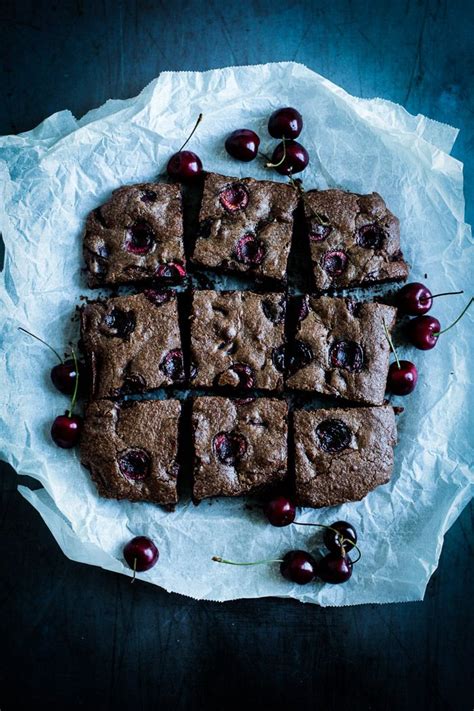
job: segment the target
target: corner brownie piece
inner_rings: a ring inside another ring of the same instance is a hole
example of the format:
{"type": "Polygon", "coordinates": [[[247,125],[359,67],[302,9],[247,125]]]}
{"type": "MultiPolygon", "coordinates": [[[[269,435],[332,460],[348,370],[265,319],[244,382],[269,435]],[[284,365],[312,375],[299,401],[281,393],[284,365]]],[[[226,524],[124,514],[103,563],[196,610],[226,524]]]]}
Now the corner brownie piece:
{"type": "Polygon", "coordinates": [[[81,463],[90,470],[91,477],[97,486],[99,495],[108,498],[155,502],[162,505],[173,506],[177,501],[177,479],[179,467],[177,463],[178,441],[178,425],[180,414],[180,404],[177,400],[131,401],[122,404],[101,400],[89,404],[86,411],[80,446],[81,463]]]}
{"type": "Polygon", "coordinates": [[[268,181],[260,181],[250,178],[233,178],[211,173],[206,176],[203,196],[199,218],[200,224],[193,256],[194,262],[204,267],[229,272],[247,272],[255,276],[281,281],[285,280],[293,226],[293,213],[297,206],[298,198],[296,189],[290,185],[268,181]]]}
{"type": "Polygon", "coordinates": [[[283,374],[278,368],[278,356],[284,348],[285,295],[276,293],[259,294],[247,291],[203,291],[194,291],[191,322],[191,355],[193,384],[198,387],[226,386],[244,389],[257,388],[276,390],[283,388],[283,374]]]}
{"type": "Polygon", "coordinates": [[[179,186],[174,184],[147,183],[121,187],[114,191],[110,200],[90,213],[87,219],[83,246],[88,275],[88,283],[90,287],[128,283],[154,279],[164,280],[168,283],[177,283],[185,277],[185,260],[183,242],[182,200],[179,186]]]}
{"type": "Polygon", "coordinates": [[[389,364],[390,348],[385,331],[384,322],[389,334],[395,323],[397,309],[382,304],[352,301],[348,299],[324,297],[316,298],[306,297],[295,340],[291,343],[289,349],[287,386],[294,389],[308,390],[344,398],[354,402],[378,405],[383,403],[389,364]]]}
{"type": "Polygon", "coordinates": [[[193,497],[196,501],[215,496],[238,496],[263,487],[275,484],[283,480],[287,473],[287,430],[288,406],[284,400],[260,398],[245,401],[228,399],[220,397],[202,397],[194,399],[192,418],[194,438],[194,474],[193,497]]]}
{"type": "Polygon", "coordinates": [[[176,295],[171,291],[148,290],[141,294],[112,298],[87,304],[81,311],[81,334],[82,346],[90,372],[91,380],[91,399],[111,397],[143,392],[150,389],[182,383],[185,379],[179,327],[176,295]]]}
{"type": "Polygon", "coordinates": [[[376,487],[389,481],[393,465],[393,448],[397,440],[396,426],[393,408],[389,406],[371,408],[327,409],[312,411],[296,411],[294,415],[295,442],[296,492],[297,503],[303,506],[318,507],[332,506],[346,502],[360,500],[376,487]]]}
{"type": "Polygon", "coordinates": [[[379,194],[360,195],[336,189],[323,191],[310,190],[304,195],[304,206],[307,231],[309,237],[315,289],[319,290],[353,287],[384,282],[407,280],[408,268],[400,248],[400,238],[399,221],[387,208],[384,201],[379,194]]]}

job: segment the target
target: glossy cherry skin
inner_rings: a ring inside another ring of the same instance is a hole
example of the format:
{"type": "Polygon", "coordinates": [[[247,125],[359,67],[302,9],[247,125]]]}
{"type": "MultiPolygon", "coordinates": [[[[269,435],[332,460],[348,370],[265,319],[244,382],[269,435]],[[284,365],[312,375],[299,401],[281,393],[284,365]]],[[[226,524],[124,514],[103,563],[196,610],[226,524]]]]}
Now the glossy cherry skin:
{"type": "Polygon", "coordinates": [[[227,138],[225,142],[225,147],[228,153],[234,158],[241,161],[248,162],[252,160],[256,157],[260,143],[260,140],[258,136],[254,131],[247,129],[240,129],[232,132],[227,138]]]}
{"type": "MultiPolygon", "coordinates": [[[[68,395],[72,395],[74,391],[77,374],[75,363],[72,359],[69,359],[56,365],[51,370],[51,379],[54,386],[62,393],[68,395]]],[[[79,376],[79,384],[81,384],[84,369],[81,364],[78,364],[79,376]]]]}
{"type": "Polygon", "coordinates": [[[293,175],[300,172],[305,169],[309,162],[309,156],[306,150],[302,145],[295,141],[285,141],[285,148],[283,143],[278,144],[272,155],[272,164],[278,164],[283,162],[274,169],[282,175],[293,175]],[[285,159],[282,162],[284,150],[286,150],[285,159]]]}
{"type": "Polygon", "coordinates": [[[417,368],[412,362],[401,360],[400,362],[400,368],[395,361],[389,367],[387,382],[387,389],[391,392],[396,395],[404,396],[410,394],[416,387],[418,376],[417,368]]]}
{"type": "Polygon", "coordinates": [[[143,536],[138,536],[129,541],[124,547],[123,554],[126,561],[130,568],[138,572],[146,571],[152,568],[158,560],[159,556],[159,550],[150,538],[143,536]]]}
{"type": "Polygon", "coordinates": [[[357,534],[355,528],[349,523],[345,521],[338,521],[330,524],[330,527],[325,529],[323,536],[324,543],[328,550],[334,553],[341,554],[341,546],[343,541],[344,549],[346,553],[352,549],[357,542],[357,534]],[[334,529],[339,532],[337,533],[333,530],[330,529],[334,529]]]}
{"type": "Polygon", "coordinates": [[[278,527],[283,527],[289,525],[294,521],[296,513],[295,505],[285,496],[279,496],[269,502],[268,503],[265,508],[265,513],[271,525],[278,527]]]}
{"type": "Polygon", "coordinates": [[[304,551],[298,550],[287,552],[280,566],[280,571],[283,577],[291,581],[301,585],[309,583],[314,579],[316,572],[316,562],[310,554],[304,551]]]}
{"type": "Polygon", "coordinates": [[[289,107],[275,110],[271,115],[268,124],[268,131],[273,138],[283,139],[294,139],[298,137],[303,127],[303,119],[301,114],[296,109],[289,107]]]}
{"type": "Polygon", "coordinates": [[[183,182],[192,182],[201,176],[203,168],[200,158],[194,153],[190,151],[180,151],[172,155],[167,164],[167,173],[171,179],[183,182]]]}
{"type": "Polygon", "coordinates": [[[352,574],[353,565],[348,556],[342,556],[339,550],[339,553],[333,552],[329,553],[320,560],[317,565],[317,569],[316,573],[319,578],[325,582],[333,584],[339,584],[347,582],[350,578],[352,574]]]}
{"type": "Polygon", "coordinates": [[[70,418],[67,413],[55,418],[51,428],[51,436],[56,445],[62,448],[72,448],[78,443],[82,427],[82,417],[71,415],[70,418]]]}
{"type": "Polygon", "coordinates": [[[433,301],[431,292],[426,286],[421,283],[416,282],[405,285],[396,296],[396,302],[397,306],[402,313],[415,316],[425,314],[431,309],[433,301]]]}
{"type": "Polygon", "coordinates": [[[428,350],[433,348],[436,346],[441,328],[440,322],[435,317],[424,315],[413,319],[408,323],[407,330],[408,340],[417,348],[423,350],[428,350]]]}

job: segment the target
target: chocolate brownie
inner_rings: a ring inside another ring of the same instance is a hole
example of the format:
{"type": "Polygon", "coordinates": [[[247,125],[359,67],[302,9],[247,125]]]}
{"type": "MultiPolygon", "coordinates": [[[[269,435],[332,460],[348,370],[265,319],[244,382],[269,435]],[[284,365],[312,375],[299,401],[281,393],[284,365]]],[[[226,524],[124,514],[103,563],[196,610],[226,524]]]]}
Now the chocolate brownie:
{"type": "Polygon", "coordinates": [[[87,304],[81,311],[81,335],[82,345],[91,375],[91,399],[110,397],[143,392],[150,389],[182,383],[185,379],[179,327],[176,295],[168,290],[147,290],[141,294],[112,298],[87,304]]]}
{"type": "Polygon", "coordinates": [[[178,501],[177,486],[178,466],[177,462],[178,440],[178,425],[180,414],[180,404],[177,400],[130,401],[121,405],[107,400],[102,400],[89,403],[86,411],[80,446],[81,463],[88,468],[101,496],[108,498],[155,502],[164,505],[173,505],[178,501]]]}
{"type": "Polygon", "coordinates": [[[307,231],[309,237],[315,290],[326,290],[332,288],[353,287],[385,282],[406,280],[408,273],[408,268],[400,249],[399,220],[387,208],[384,201],[379,194],[360,195],[336,189],[323,191],[311,190],[304,194],[304,206],[307,231]]]}
{"type": "Polygon", "coordinates": [[[340,397],[356,402],[378,405],[383,403],[389,364],[390,348],[385,331],[384,322],[389,333],[394,326],[397,309],[382,304],[352,301],[348,299],[324,297],[316,298],[306,297],[295,339],[289,346],[287,386],[294,389],[307,390],[340,397]]]}
{"type": "Polygon", "coordinates": [[[200,223],[193,258],[194,262],[204,267],[229,272],[247,272],[255,276],[281,281],[285,280],[293,226],[293,213],[297,205],[298,197],[296,189],[290,185],[268,181],[258,181],[251,178],[233,178],[211,173],[205,177],[204,191],[199,218],[200,223]]]}
{"type": "Polygon", "coordinates": [[[83,246],[88,275],[88,283],[90,287],[128,283],[154,279],[169,283],[177,283],[185,277],[185,260],[183,242],[182,200],[179,186],[174,184],[146,183],[121,187],[114,191],[110,200],[90,213],[87,219],[83,246]]]}
{"type": "Polygon", "coordinates": [[[317,507],[332,506],[346,502],[360,500],[376,487],[389,481],[393,465],[393,448],[397,440],[396,426],[393,408],[389,406],[371,408],[323,409],[312,411],[296,411],[294,415],[296,483],[296,494],[298,505],[317,507]]]}
{"type": "Polygon", "coordinates": [[[244,389],[257,388],[276,390],[283,388],[283,375],[276,367],[278,355],[284,347],[285,295],[275,293],[259,294],[247,291],[203,291],[194,291],[191,322],[191,353],[193,384],[198,387],[227,386],[244,389]]]}
{"type": "Polygon", "coordinates": [[[276,484],[284,479],[287,473],[287,426],[288,406],[284,400],[260,398],[241,401],[218,397],[202,397],[194,399],[192,416],[194,439],[194,473],[193,498],[197,501],[207,497],[220,496],[238,496],[262,487],[276,484]]]}

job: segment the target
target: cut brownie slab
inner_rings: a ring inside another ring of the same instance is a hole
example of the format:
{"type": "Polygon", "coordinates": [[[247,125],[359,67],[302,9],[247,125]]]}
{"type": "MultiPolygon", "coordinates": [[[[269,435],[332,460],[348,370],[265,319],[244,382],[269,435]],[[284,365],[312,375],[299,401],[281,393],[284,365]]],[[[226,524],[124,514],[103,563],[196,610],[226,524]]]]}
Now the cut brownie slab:
{"type": "Polygon", "coordinates": [[[90,213],[87,219],[84,240],[84,254],[88,275],[88,283],[90,287],[128,283],[154,279],[169,283],[177,283],[185,277],[185,260],[183,242],[182,200],[179,186],[171,184],[148,183],[122,187],[114,191],[110,200],[90,213]]]}
{"type": "Polygon", "coordinates": [[[318,291],[333,288],[354,287],[384,282],[405,280],[408,275],[408,268],[400,249],[399,220],[387,208],[381,196],[376,193],[361,195],[334,189],[324,191],[309,190],[304,197],[305,218],[309,237],[315,287],[318,291]]]}
{"type": "Polygon", "coordinates": [[[289,346],[287,386],[294,389],[308,390],[344,398],[354,402],[377,405],[383,404],[389,364],[390,347],[386,336],[384,323],[389,333],[394,326],[396,315],[396,308],[375,303],[355,302],[348,299],[324,297],[316,298],[306,297],[305,308],[301,310],[302,319],[299,323],[296,338],[289,346]]]}
{"type": "Polygon", "coordinates": [[[313,507],[322,507],[360,500],[376,487],[389,481],[393,465],[393,448],[397,440],[396,426],[393,408],[389,406],[371,408],[327,409],[312,411],[296,411],[294,415],[296,483],[297,504],[313,507]]]}
{"type": "Polygon", "coordinates": [[[88,468],[101,496],[108,498],[155,502],[164,505],[174,505],[177,501],[177,477],[178,425],[180,414],[180,404],[177,400],[131,401],[122,404],[101,400],[89,404],[86,411],[80,446],[81,463],[88,468]]]}
{"type": "Polygon", "coordinates": [[[244,389],[257,388],[276,390],[283,388],[283,374],[278,368],[278,356],[284,347],[285,298],[283,294],[272,293],[260,294],[244,291],[203,291],[194,291],[191,324],[191,353],[193,384],[198,387],[226,386],[244,389]]]}
{"type": "Polygon", "coordinates": [[[82,345],[91,375],[91,399],[111,397],[143,392],[150,389],[182,383],[185,379],[179,327],[176,295],[171,291],[146,290],[143,294],[112,298],[87,304],[81,311],[81,333],[82,345]]]}
{"type": "Polygon", "coordinates": [[[218,397],[195,398],[193,405],[194,456],[195,454],[193,497],[196,501],[212,496],[237,496],[282,481],[287,475],[287,429],[288,405],[282,400],[261,398],[242,401],[218,397]]]}
{"type": "Polygon", "coordinates": [[[293,213],[297,206],[298,198],[296,189],[290,185],[268,181],[258,181],[251,178],[233,178],[211,173],[206,176],[202,203],[199,217],[200,225],[192,261],[204,267],[229,272],[247,272],[254,276],[273,279],[281,282],[285,280],[293,226],[293,213]]]}

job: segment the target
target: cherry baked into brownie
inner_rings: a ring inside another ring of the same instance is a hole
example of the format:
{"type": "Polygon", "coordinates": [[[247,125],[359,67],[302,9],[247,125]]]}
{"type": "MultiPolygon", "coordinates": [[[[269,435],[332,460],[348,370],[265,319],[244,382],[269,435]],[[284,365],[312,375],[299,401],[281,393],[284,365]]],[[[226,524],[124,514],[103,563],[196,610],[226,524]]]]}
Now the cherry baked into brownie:
{"type": "Polygon", "coordinates": [[[288,405],[284,400],[263,398],[242,400],[235,400],[219,397],[201,397],[194,400],[192,417],[194,444],[194,472],[193,497],[195,501],[214,496],[237,496],[281,482],[287,476],[287,457],[288,405]]]}
{"type": "Polygon", "coordinates": [[[186,276],[183,236],[182,202],[180,188],[177,184],[147,183],[121,187],[114,191],[110,200],[90,213],[87,219],[83,246],[90,287],[94,287],[157,280],[168,283],[179,283],[186,276]]]}
{"type": "Polygon", "coordinates": [[[235,178],[209,173],[205,179],[203,195],[199,218],[199,229],[192,259],[197,264],[203,267],[228,272],[243,272],[259,278],[267,278],[281,282],[285,281],[293,227],[293,215],[298,203],[297,190],[291,185],[269,181],[259,181],[252,178],[235,178]]]}
{"type": "Polygon", "coordinates": [[[298,504],[303,506],[318,507],[332,506],[346,502],[360,500],[376,487],[389,481],[393,466],[393,451],[397,438],[394,409],[390,406],[368,408],[332,409],[321,409],[313,411],[296,411],[294,415],[295,444],[296,494],[298,504]]]}
{"type": "Polygon", "coordinates": [[[336,189],[323,191],[311,190],[304,194],[304,208],[307,233],[309,238],[315,290],[320,291],[336,288],[344,288],[373,285],[377,283],[407,280],[408,268],[400,248],[400,237],[399,220],[387,208],[384,201],[379,194],[360,195],[336,189]]]}
{"type": "Polygon", "coordinates": [[[80,450],[82,464],[88,468],[101,496],[117,499],[127,499],[131,501],[147,501],[169,506],[174,505],[178,501],[177,487],[178,466],[177,462],[178,444],[178,425],[181,407],[178,400],[165,400],[131,401],[121,404],[105,400],[91,402],[86,410],[80,450]]]}
{"type": "Polygon", "coordinates": [[[144,392],[151,389],[184,383],[185,377],[178,318],[177,297],[171,290],[147,290],[141,294],[112,298],[87,304],[81,311],[81,336],[82,346],[90,373],[90,399],[113,397],[144,392]]]}
{"type": "Polygon", "coordinates": [[[287,364],[288,373],[286,384],[291,389],[310,391],[343,398],[354,402],[381,406],[384,399],[389,365],[390,347],[387,337],[395,323],[396,311],[393,307],[376,303],[356,302],[349,299],[325,297],[315,298],[306,296],[303,302],[296,337],[289,345],[287,364]]]}

